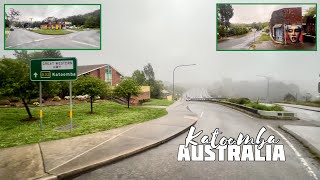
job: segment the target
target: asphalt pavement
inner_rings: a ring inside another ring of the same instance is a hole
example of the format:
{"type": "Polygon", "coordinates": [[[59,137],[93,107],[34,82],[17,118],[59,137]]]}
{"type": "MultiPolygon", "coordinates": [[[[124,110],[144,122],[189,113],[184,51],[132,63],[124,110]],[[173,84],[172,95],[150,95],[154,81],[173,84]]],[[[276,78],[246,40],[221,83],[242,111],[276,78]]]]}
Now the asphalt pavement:
{"type": "Polygon", "coordinates": [[[83,31],[75,32],[69,34],[63,35],[45,35],[36,33],[23,29],[16,29],[11,32],[9,36],[6,40],[6,49],[51,49],[49,48],[56,49],[100,49],[100,31],[96,30],[83,31]]]}
{"type": "Polygon", "coordinates": [[[258,31],[255,33],[251,32],[243,36],[236,37],[232,37],[228,39],[221,42],[218,42],[217,49],[218,50],[249,50],[251,42],[252,43],[258,40],[262,33],[262,31],[258,31]]]}
{"type": "Polygon", "coordinates": [[[75,178],[76,180],[93,179],[189,179],[242,179],[246,180],[253,179],[258,179],[262,180],[267,179],[281,179],[296,180],[320,179],[319,161],[315,160],[311,153],[294,138],[277,127],[284,124],[303,125],[310,125],[307,121],[299,120],[300,121],[267,120],[257,119],[242,113],[217,104],[201,102],[189,102],[189,109],[198,115],[200,118],[196,124],[197,131],[203,130],[205,134],[210,134],[215,128],[219,128],[225,137],[232,137],[236,138],[240,132],[255,137],[260,128],[263,126],[267,128],[267,132],[263,136],[264,138],[270,135],[274,135],[284,146],[286,158],[286,162],[237,162],[233,161],[191,162],[181,162],[177,161],[177,156],[179,144],[184,144],[187,132],[166,143],[155,148],[126,159],[81,175],[75,178]]]}
{"type": "Polygon", "coordinates": [[[286,111],[290,111],[296,113],[298,118],[301,119],[312,122],[313,123],[320,126],[320,108],[307,106],[297,105],[288,104],[276,103],[278,104],[282,106],[283,106],[286,111]]]}

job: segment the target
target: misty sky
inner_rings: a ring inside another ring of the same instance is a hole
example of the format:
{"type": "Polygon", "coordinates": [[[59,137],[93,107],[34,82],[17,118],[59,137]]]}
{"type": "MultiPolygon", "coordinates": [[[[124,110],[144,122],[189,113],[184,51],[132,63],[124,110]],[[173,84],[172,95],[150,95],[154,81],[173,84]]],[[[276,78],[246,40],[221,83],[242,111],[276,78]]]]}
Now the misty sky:
{"type": "Polygon", "coordinates": [[[94,5],[6,5],[6,12],[9,12],[11,7],[12,8],[20,12],[19,21],[30,21],[30,18],[33,18],[33,21],[41,21],[48,17],[52,17],[63,18],[74,15],[83,14],[85,14],[100,9],[100,6],[94,5]]]}
{"type": "MultiPolygon", "coordinates": [[[[172,82],[172,72],[175,66],[182,64],[198,64],[193,66],[177,69],[175,79],[177,83],[210,85],[224,78],[230,78],[234,81],[246,80],[251,81],[264,81],[259,75],[269,75],[278,80],[299,85],[301,89],[316,94],[320,70],[320,59],[319,52],[216,52],[216,2],[221,3],[226,1],[200,0],[92,0],[88,1],[80,0],[53,0],[49,3],[102,3],[102,51],[91,51],[61,51],[65,57],[77,57],[79,65],[107,63],[111,65],[125,75],[130,76],[135,69],[142,69],[149,61],[154,69],[156,78],[165,81],[172,82]]],[[[36,0],[5,0],[4,3],[43,3],[48,1],[36,0]]],[[[0,53],[12,57],[13,51],[4,51],[2,42],[0,53]]],[[[257,0],[247,0],[247,2],[266,2],[257,0]]],[[[282,2],[300,2],[294,0],[280,1],[282,2]]],[[[3,26],[3,18],[1,18],[0,25],[3,26]]],[[[267,2],[279,2],[275,0],[271,0],[267,2]]],[[[307,2],[318,2],[315,0],[311,0],[307,2]]],[[[3,33],[0,33],[0,38],[3,38],[3,33]]]]}
{"type": "Polygon", "coordinates": [[[261,5],[256,5],[250,4],[252,5],[248,5],[244,4],[246,5],[232,5],[232,6],[234,10],[234,15],[230,20],[231,23],[242,23],[263,22],[269,22],[271,15],[273,11],[278,10],[284,8],[297,7],[301,7],[302,9],[302,15],[304,15],[309,8],[314,7],[316,6],[314,5],[297,5],[299,4],[291,5],[271,5],[267,4],[261,5]]]}

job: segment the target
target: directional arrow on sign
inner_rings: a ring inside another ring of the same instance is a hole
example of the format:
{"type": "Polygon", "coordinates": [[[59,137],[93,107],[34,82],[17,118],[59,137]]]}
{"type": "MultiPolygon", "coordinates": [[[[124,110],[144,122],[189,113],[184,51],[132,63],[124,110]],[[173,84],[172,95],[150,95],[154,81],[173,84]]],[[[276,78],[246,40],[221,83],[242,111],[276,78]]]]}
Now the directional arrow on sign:
{"type": "Polygon", "coordinates": [[[35,71],[34,75],[36,79],[38,74],[36,72],[35,71]]]}

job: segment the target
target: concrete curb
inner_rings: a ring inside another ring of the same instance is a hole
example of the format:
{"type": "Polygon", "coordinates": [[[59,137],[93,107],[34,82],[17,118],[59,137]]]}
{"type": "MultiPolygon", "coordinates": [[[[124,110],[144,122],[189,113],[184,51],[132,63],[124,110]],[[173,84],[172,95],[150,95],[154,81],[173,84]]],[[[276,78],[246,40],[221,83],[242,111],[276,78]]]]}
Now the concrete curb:
{"type": "MultiPolygon", "coordinates": [[[[52,176],[50,176],[53,180],[55,176],[56,179],[65,179],[69,178],[76,177],[82,173],[90,171],[98,168],[102,166],[110,164],[129,157],[142,152],[148,150],[152,148],[160,145],[180,135],[185,132],[193,125],[197,122],[197,120],[182,130],[173,135],[161,140],[143,147],[136,149],[133,150],[118,156],[114,157],[110,159],[98,162],[94,164],[92,164],[82,168],[72,170],[68,172],[65,172],[65,173],[52,176]]],[[[46,176],[44,179],[41,178],[41,180],[48,180],[46,176]]]]}
{"type": "Polygon", "coordinates": [[[302,138],[298,135],[292,131],[287,128],[283,126],[279,126],[280,128],[281,129],[285,131],[286,132],[291,135],[300,142],[311,151],[311,153],[315,154],[319,160],[320,158],[320,150],[318,149],[303,138],[302,138]]]}

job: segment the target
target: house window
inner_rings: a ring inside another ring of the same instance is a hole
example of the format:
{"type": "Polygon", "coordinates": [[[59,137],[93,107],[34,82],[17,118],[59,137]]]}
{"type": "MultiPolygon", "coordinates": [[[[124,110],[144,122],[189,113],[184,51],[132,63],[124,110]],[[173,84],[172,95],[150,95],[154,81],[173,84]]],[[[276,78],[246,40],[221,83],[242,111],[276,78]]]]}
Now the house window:
{"type": "Polygon", "coordinates": [[[107,65],[105,71],[105,81],[109,83],[111,86],[112,84],[112,68],[111,67],[107,65]]]}

